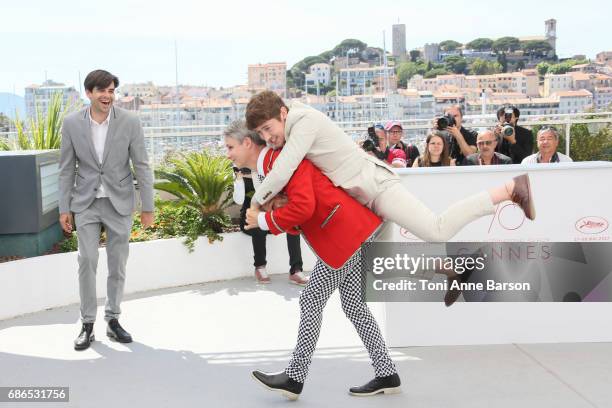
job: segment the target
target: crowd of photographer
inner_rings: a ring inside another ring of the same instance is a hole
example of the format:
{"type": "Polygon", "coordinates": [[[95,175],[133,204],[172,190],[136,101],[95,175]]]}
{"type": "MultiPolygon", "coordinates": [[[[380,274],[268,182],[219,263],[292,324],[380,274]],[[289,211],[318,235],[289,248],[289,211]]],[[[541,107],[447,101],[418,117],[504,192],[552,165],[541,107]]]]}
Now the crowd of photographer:
{"type": "Polygon", "coordinates": [[[444,111],[444,115],[433,120],[431,130],[426,138],[422,155],[415,144],[403,142],[404,129],[400,121],[389,121],[385,125],[377,124],[368,128],[368,137],[362,143],[362,149],[397,168],[414,167],[431,167],[446,166],[520,164],[565,162],[572,161],[570,157],[558,152],[559,134],[556,128],[549,126],[541,127],[536,136],[537,150],[534,154],[534,139],[532,131],[518,124],[520,113],[519,109],[513,106],[501,106],[497,112],[498,125],[479,133],[463,126],[464,109],[462,105],[450,105],[444,111]]]}

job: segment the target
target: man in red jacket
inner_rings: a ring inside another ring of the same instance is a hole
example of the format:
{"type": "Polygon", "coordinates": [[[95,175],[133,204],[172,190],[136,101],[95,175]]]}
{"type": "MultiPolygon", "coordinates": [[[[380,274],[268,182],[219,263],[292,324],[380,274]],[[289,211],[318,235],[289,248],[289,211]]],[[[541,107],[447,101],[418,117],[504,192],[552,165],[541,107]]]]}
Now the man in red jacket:
{"type": "MultiPolygon", "coordinates": [[[[352,395],[372,395],[380,393],[396,393],[400,391],[400,380],[377,324],[362,297],[361,272],[361,244],[372,239],[382,224],[382,220],[366,207],[359,203],[340,188],[335,186],[325,175],[308,160],[303,160],[284,189],[286,203],[282,207],[275,201],[265,208],[266,212],[250,212],[251,224],[256,222],[262,230],[270,230],[273,234],[288,233],[301,233],[319,259],[316,264],[309,282],[300,296],[300,320],[298,340],[288,367],[282,372],[272,374],[254,370],[253,377],[267,388],[279,392],[293,400],[297,399],[301,393],[320,331],[323,308],[331,295],[338,287],[344,312],[354,325],[370,356],[375,372],[375,378],[363,386],[349,388],[352,395]]],[[[225,135],[227,156],[238,167],[248,167],[264,175],[270,171],[279,152],[260,146],[252,141],[260,136],[247,130],[245,125],[244,131],[225,135]]]]}

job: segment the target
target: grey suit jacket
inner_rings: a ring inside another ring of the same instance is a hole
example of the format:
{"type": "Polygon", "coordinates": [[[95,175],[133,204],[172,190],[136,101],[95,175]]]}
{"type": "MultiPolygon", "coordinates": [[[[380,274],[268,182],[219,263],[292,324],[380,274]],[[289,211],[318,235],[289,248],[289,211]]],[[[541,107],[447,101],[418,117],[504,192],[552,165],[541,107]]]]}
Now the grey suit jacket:
{"type": "Polygon", "coordinates": [[[104,149],[103,160],[100,164],[94,147],[89,119],[88,107],[67,116],[64,120],[62,130],[59,182],[60,186],[59,213],[81,212],[89,207],[96,197],[98,185],[102,184],[111,202],[119,214],[128,215],[134,211],[135,201],[134,177],[130,165],[131,160],[139,187],[142,204],[142,211],[153,211],[153,178],[144,143],[144,132],[137,116],[121,108],[113,107],[110,113],[111,117],[104,149]]]}

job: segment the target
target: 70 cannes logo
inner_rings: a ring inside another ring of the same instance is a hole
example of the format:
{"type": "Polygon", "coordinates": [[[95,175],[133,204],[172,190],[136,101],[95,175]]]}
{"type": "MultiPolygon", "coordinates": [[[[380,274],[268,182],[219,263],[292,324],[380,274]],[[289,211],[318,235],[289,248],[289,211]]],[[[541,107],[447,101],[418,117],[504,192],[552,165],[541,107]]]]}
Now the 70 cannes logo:
{"type": "MultiPolygon", "coordinates": [[[[526,218],[521,208],[514,203],[505,203],[503,204],[498,204],[495,209],[495,212],[492,217],[488,229],[489,235],[492,231],[495,224],[503,229],[509,231],[517,230],[523,226],[526,218]]],[[[411,241],[421,241],[420,239],[404,228],[400,228],[400,235],[405,239],[411,241]]]]}

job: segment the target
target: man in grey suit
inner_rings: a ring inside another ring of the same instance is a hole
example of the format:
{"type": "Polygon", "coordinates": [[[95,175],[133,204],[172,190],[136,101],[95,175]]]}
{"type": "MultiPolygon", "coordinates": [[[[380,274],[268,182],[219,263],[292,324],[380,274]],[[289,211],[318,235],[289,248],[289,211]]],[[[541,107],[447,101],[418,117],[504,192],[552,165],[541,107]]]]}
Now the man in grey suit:
{"type": "Polygon", "coordinates": [[[106,247],[108,263],[107,296],[104,319],[108,322],[107,335],[112,339],[126,344],[132,341],[131,335],[119,325],[120,307],[124,288],[126,264],[129,251],[129,241],[135,204],[134,176],[130,166],[130,160],[138,183],[142,203],[141,220],[144,229],[153,224],[153,178],[145,149],[143,129],[137,116],[125,110],[113,106],[115,89],[119,83],[118,78],[105,70],[96,70],[88,74],[84,82],[87,97],[91,100],[90,106],[67,116],[64,121],[62,131],[60,166],[60,223],[65,232],[71,233],[74,225],[78,229],[80,310],[82,329],[74,344],[76,350],[86,350],[94,339],[93,328],[97,313],[96,276],[99,243],[102,225],[106,231],[107,241],[106,247]]]}

